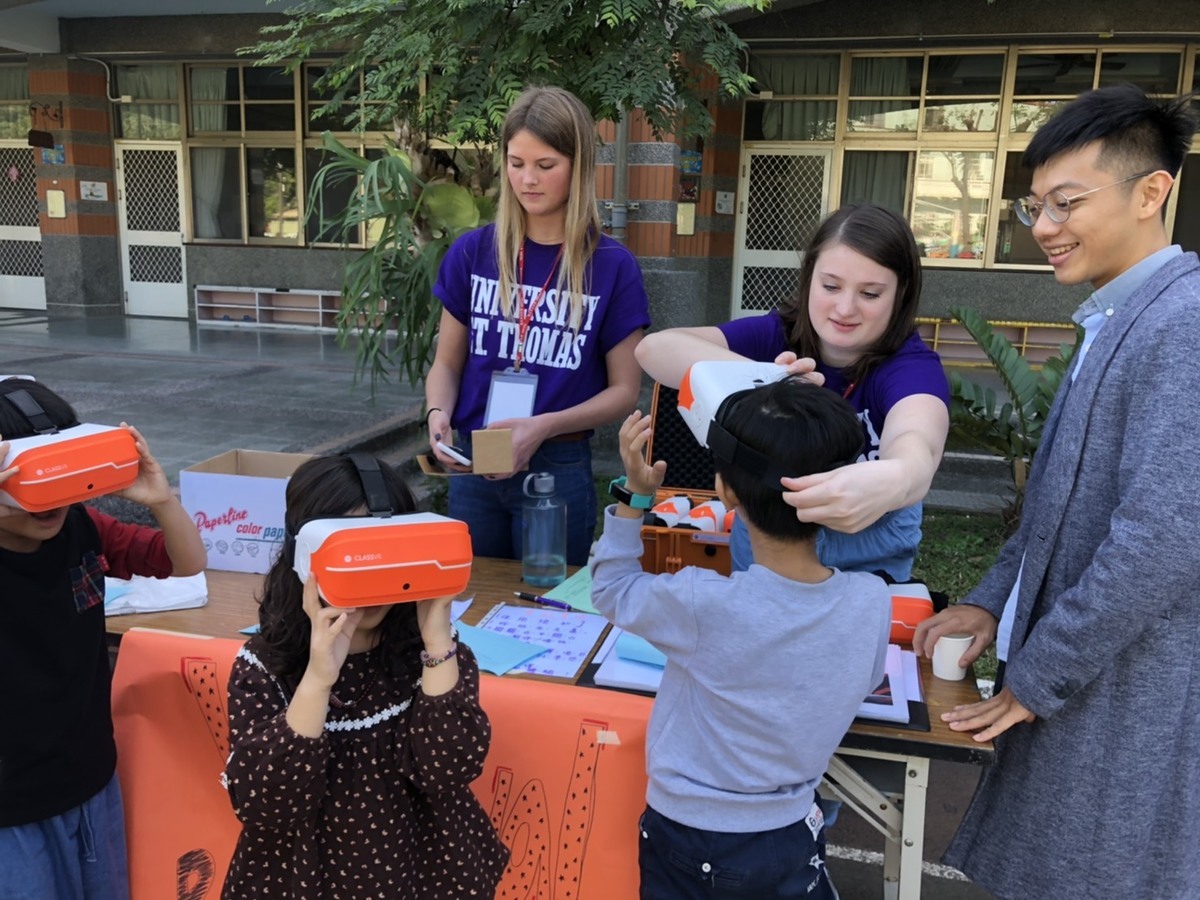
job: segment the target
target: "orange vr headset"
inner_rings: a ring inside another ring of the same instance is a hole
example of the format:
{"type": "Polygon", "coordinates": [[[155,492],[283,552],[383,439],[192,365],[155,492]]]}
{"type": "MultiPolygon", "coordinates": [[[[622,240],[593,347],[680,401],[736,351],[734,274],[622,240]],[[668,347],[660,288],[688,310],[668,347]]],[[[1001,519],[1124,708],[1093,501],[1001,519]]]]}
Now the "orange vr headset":
{"type": "Polygon", "coordinates": [[[39,403],[24,389],[3,395],[5,399],[23,415],[38,433],[32,436],[11,440],[0,471],[19,465],[19,471],[0,486],[0,503],[35,513],[48,511],[124,489],[135,481],[139,471],[139,458],[133,436],[127,429],[93,424],[79,424],[59,431],[39,403]]]}
{"type": "Polygon", "coordinates": [[[308,521],[296,535],[294,570],[303,582],[315,573],[320,595],[332,606],[350,608],[414,601],[454,595],[467,588],[474,556],[466,523],[431,513],[415,513],[381,517],[328,518],[308,521]]]}
{"type": "Polygon", "coordinates": [[[932,616],[935,611],[933,602],[927,587],[921,583],[898,583],[890,585],[892,597],[892,615],[889,642],[899,644],[910,644],[920,622],[932,616]]]}
{"type": "Polygon", "coordinates": [[[367,454],[348,454],[358,470],[367,498],[368,516],[315,519],[305,523],[294,537],[294,570],[303,583],[314,573],[321,597],[332,607],[351,608],[417,601],[462,593],[470,578],[473,559],[472,545],[466,523],[430,512],[394,515],[377,460],[367,454]]]}

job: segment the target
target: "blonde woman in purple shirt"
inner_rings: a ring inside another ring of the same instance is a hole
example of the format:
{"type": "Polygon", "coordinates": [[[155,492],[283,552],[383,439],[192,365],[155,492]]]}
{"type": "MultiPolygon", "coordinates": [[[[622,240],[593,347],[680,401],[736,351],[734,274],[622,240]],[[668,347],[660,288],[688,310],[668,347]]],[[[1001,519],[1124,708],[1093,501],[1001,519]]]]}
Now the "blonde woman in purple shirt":
{"type": "Polygon", "coordinates": [[[434,293],[443,306],[435,359],[426,378],[427,425],[432,453],[451,470],[466,471],[437,445],[453,443],[452,430],[458,431],[457,445],[470,455],[470,433],[483,427],[513,430],[514,473],[486,477],[467,475],[450,479],[449,513],[469,524],[475,555],[520,558],[522,489],[525,470],[551,472],[568,508],[567,563],[585,564],[594,533],[597,512],[589,440],[595,427],[624,418],[636,405],[642,375],[633,352],[649,324],[648,302],[639,267],[631,251],[601,232],[595,197],[595,123],[579,99],[557,87],[527,89],[508,112],[502,132],[501,154],[506,175],[502,180],[496,222],[462,236],[452,245],[441,265],[434,293]],[[522,413],[487,416],[488,402],[498,375],[524,399],[522,413]]]}
{"type": "MultiPolygon", "coordinates": [[[[689,366],[697,360],[745,358],[789,364],[798,372],[815,371],[857,410],[867,444],[857,464],[826,473],[784,480],[786,501],[794,507],[800,520],[821,524],[817,547],[822,563],[845,570],[876,572],[896,581],[908,580],[921,535],[922,503],[940,461],[948,428],[949,389],[940,361],[914,331],[922,280],[920,259],[910,227],[899,216],[876,205],[845,205],[824,220],[805,248],[796,293],[773,312],[711,327],[673,329],[646,336],[636,355],[646,372],[667,386],[677,386],[689,366]]],[[[745,569],[753,561],[744,525],[736,524],[731,542],[735,569],[745,569]]]]}

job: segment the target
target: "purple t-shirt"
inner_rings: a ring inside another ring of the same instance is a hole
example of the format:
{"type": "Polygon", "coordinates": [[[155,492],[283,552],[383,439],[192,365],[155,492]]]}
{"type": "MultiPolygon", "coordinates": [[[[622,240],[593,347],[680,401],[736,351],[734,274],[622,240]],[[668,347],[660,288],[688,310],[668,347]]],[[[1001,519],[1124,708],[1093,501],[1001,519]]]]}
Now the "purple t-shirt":
{"type": "MultiPolygon", "coordinates": [[[[603,234],[585,271],[583,316],[577,333],[570,329],[570,303],[555,288],[556,272],[529,325],[522,368],[538,376],[534,414],[563,410],[590,399],[609,385],[605,355],[633,332],[650,326],[648,300],[638,263],[627,247],[603,234]]],[[[451,425],[463,433],[482,427],[492,373],[511,367],[516,354],[517,324],[514,318],[504,318],[500,303],[494,225],[488,225],[457,238],[443,259],[433,292],[447,311],[468,329],[468,351],[451,425]]],[[[540,293],[558,254],[559,245],[544,245],[525,240],[524,302],[530,302],[540,293]]]]}
{"type": "MultiPolygon", "coordinates": [[[[878,460],[880,441],[886,417],[894,405],[906,397],[917,394],[931,394],[949,405],[950,399],[948,382],[939,358],[915,332],[894,354],[875,367],[856,385],[847,398],[862,422],[867,443],[866,451],[860,460],[878,460]]],[[[779,312],[773,311],[764,315],[741,318],[719,325],[731,351],[757,361],[773,361],[780,353],[790,349],[779,312]]],[[[819,362],[817,368],[825,377],[825,386],[843,395],[850,384],[842,370],[819,362]]]]}

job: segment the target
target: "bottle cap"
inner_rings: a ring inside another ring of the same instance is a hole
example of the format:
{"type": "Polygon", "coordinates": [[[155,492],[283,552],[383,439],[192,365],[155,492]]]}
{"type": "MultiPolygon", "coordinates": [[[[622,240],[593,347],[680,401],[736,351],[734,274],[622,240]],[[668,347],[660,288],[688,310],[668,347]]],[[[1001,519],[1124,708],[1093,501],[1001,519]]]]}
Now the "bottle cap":
{"type": "Polygon", "coordinates": [[[553,494],[555,489],[554,475],[544,472],[542,473],[532,473],[526,477],[523,485],[524,493],[528,496],[548,496],[553,494]],[[530,486],[532,481],[532,491],[530,486]]]}

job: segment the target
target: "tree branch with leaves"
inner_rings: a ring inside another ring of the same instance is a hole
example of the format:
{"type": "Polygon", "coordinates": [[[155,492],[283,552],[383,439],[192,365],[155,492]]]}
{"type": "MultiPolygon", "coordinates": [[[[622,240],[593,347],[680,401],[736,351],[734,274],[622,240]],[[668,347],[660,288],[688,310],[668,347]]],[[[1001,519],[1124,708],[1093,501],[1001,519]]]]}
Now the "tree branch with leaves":
{"type": "Polygon", "coordinates": [[[396,134],[395,147],[384,159],[364,161],[330,135],[325,136],[326,160],[309,195],[320,198],[322,186],[352,177],[361,181],[360,201],[343,210],[310,209],[309,216],[319,216],[319,231],[354,245],[366,226],[374,238],[367,250],[346,268],[338,330],[344,344],[357,333],[359,371],[370,371],[373,384],[398,364],[415,384],[431,357],[438,304],[429,291],[442,255],[456,235],[491,218],[487,199],[497,172],[492,153],[509,106],[529,84],[553,84],[570,90],[586,104],[598,121],[618,121],[623,110],[639,109],[656,136],[687,140],[710,133],[713,123],[711,102],[745,97],[753,80],[744,70],[745,45],[720,16],[731,9],[766,9],[767,0],[306,0],[285,10],[286,22],[264,27],[262,42],[241,51],[292,71],[308,60],[321,60],[324,71],[309,87],[326,101],[312,116],[341,115],[351,131],[384,131],[396,134]],[[443,187],[440,200],[452,212],[437,220],[422,200],[431,183],[452,185],[483,199],[475,214],[443,187]],[[431,146],[436,139],[452,148],[442,155],[431,146]],[[389,348],[388,332],[395,328],[398,347],[389,348]]]}

